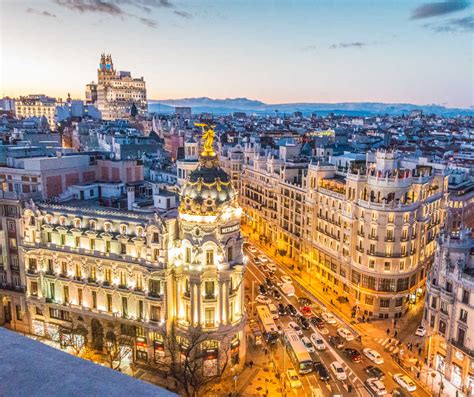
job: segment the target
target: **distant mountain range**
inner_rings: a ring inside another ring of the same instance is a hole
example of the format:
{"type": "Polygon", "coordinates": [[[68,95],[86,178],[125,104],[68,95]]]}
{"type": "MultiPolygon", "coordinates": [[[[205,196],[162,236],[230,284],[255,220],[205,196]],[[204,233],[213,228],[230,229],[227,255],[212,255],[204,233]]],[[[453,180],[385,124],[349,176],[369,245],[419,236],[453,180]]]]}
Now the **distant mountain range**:
{"type": "Polygon", "coordinates": [[[193,113],[229,114],[235,112],[245,112],[251,114],[270,115],[281,114],[289,114],[298,111],[302,112],[305,116],[314,112],[321,115],[326,115],[330,113],[357,116],[367,116],[379,114],[400,115],[409,113],[413,110],[421,110],[426,114],[436,114],[442,116],[448,116],[465,115],[474,116],[474,108],[448,108],[444,106],[435,104],[429,105],[420,105],[397,103],[361,102],[323,103],[301,103],[269,104],[259,101],[242,98],[213,99],[206,97],[201,97],[197,98],[191,98],[160,100],[149,100],[149,112],[168,113],[174,112],[174,107],[184,106],[191,107],[193,113]]]}

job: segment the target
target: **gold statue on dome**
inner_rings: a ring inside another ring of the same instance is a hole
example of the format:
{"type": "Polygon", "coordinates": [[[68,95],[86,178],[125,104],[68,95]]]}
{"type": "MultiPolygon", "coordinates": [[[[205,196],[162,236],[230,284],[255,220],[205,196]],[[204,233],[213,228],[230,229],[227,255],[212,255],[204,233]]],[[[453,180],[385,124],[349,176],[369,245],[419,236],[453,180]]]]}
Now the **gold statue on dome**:
{"type": "Polygon", "coordinates": [[[195,123],[196,128],[197,127],[201,127],[202,128],[203,136],[202,134],[203,150],[201,154],[201,155],[208,156],[214,156],[215,154],[213,147],[213,143],[215,135],[215,130],[214,132],[215,125],[211,125],[204,123],[195,123]]]}

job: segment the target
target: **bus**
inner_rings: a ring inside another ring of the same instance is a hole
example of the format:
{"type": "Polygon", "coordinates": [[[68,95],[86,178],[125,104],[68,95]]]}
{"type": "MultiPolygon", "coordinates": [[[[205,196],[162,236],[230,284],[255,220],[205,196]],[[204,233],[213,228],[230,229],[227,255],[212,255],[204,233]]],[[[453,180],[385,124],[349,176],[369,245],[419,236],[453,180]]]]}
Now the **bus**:
{"type": "Polygon", "coordinates": [[[294,330],[286,330],[284,340],[286,349],[291,360],[293,364],[300,374],[305,374],[311,372],[313,369],[313,361],[308,351],[294,330]]]}
{"type": "Polygon", "coordinates": [[[267,306],[260,305],[256,307],[257,311],[258,319],[261,329],[268,344],[272,344],[276,343],[278,339],[278,329],[275,324],[272,314],[267,306]]]}

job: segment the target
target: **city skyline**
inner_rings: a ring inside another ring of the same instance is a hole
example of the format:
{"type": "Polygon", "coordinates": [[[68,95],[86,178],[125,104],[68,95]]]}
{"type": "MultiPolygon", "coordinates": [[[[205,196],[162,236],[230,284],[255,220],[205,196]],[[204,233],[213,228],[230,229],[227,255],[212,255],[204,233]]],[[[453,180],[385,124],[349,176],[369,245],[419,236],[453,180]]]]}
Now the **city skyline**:
{"type": "Polygon", "coordinates": [[[1,94],[13,96],[40,93],[64,98],[69,91],[73,97],[84,98],[84,84],[96,79],[99,56],[102,52],[112,53],[118,70],[133,70],[134,76],[146,78],[149,100],[207,96],[215,98],[244,97],[261,100],[268,103],[303,102],[396,102],[420,104],[441,104],[450,107],[469,107],[473,106],[472,35],[474,24],[471,5],[468,1],[363,3],[341,2],[299,2],[296,8],[289,3],[260,2],[255,5],[248,1],[195,3],[161,0],[140,1],[57,0],[53,1],[2,2],[2,47],[3,51],[1,94]]]}

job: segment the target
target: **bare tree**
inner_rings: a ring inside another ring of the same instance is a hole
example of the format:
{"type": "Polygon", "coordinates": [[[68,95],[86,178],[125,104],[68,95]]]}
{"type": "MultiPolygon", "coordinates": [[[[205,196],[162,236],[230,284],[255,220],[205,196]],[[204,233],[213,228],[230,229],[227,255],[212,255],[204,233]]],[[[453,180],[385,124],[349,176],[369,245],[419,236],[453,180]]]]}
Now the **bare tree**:
{"type": "Polygon", "coordinates": [[[123,335],[117,334],[114,329],[110,329],[106,332],[103,348],[108,363],[111,369],[120,370],[122,364],[122,360],[130,354],[133,350],[133,344],[134,338],[128,335],[123,335]]]}
{"type": "Polygon", "coordinates": [[[58,333],[60,338],[60,344],[62,348],[70,348],[76,356],[80,354],[87,345],[87,330],[84,325],[80,323],[76,324],[73,320],[69,326],[60,325],[58,333]]]}
{"type": "Polygon", "coordinates": [[[161,369],[167,376],[174,380],[176,385],[180,388],[185,396],[190,397],[195,397],[206,387],[221,379],[228,366],[229,358],[229,346],[219,346],[217,361],[217,366],[211,370],[205,368],[205,362],[209,352],[206,348],[206,342],[214,341],[219,338],[214,334],[203,331],[201,327],[192,327],[182,338],[173,322],[169,331],[164,336],[164,345],[165,355],[163,358],[161,369]]]}

